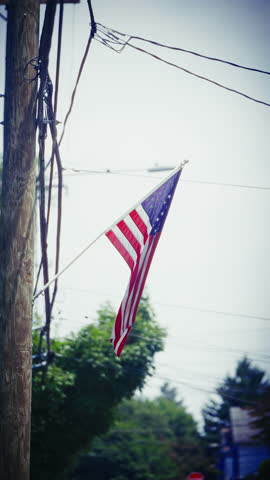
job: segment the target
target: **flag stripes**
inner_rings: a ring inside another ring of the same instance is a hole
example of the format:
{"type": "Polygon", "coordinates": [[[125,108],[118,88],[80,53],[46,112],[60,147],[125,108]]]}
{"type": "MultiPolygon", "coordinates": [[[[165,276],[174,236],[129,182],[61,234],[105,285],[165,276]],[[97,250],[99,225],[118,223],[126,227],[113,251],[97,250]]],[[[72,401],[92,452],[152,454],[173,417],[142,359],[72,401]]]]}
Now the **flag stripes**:
{"type": "Polygon", "coordinates": [[[135,320],[139,302],[141,297],[153,256],[158,242],[160,235],[149,236],[139,262],[134,271],[131,275],[129,284],[126,291],[124,298],[120,306],[113,329],[111,339],[116,355],[120,356],[123,348],[126,342],[127,336],[135,320]]]}
{"type": "Polygon", "coordinates": [[[148,238],[148,235],[151,229],[151,225],[148,216],[140,205],[136,210],[134,210],[124,219],[117,223],[118,224],[105,234],[106,235],[127,263],[132,271],[139,259],[142,250],[148,238]]]}
{"type": "Polygon", "coordinates": [[[155,239],[149,237],[151,226],[148,216],[141,205],[118,223],[114,228],[106,233],[106,235],[128,264],[132,272],[127,289],[116,319],[111,338],[116,354],[120,356],[122,349],[125,344],[127,336],[131,327],[134,322],[138,306],[152,258],[154,252],[153,247],[156,242],[150,241],[155,239]]]}
{"type": "Polygon", "coordinates": [[[135,319],[138,307],[155,250],[157,246],[161,233],[173,196],[180,175],[181,167],[179,167],[174,175],[172,175],[155,190],[151,193],[139,204],[109,229],[106,233],[107,237],[119,252],[128,265],[131,271],[130,280],[120,307],[113,327],[111,339],[116,355],[120,356],[135,319]]]}

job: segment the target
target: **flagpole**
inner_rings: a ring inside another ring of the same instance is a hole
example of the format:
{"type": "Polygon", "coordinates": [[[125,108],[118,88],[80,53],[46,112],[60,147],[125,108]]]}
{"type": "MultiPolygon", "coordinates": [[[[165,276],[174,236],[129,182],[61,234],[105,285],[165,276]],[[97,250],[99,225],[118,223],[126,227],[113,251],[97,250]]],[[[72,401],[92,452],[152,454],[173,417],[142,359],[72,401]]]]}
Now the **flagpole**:
{"type": "Polygon", "coordinates": [[[33,302],[60,276],[74,263],[94,244],[97,240],[109,231],[118,223],[139,205],[155,191],[159,188],[178,172],[182,170],[185,164],[188,163],[188,160],[185,160],[177,167],[164,179],[134,205],[111,225],[112,226],[108,227],[103,231],[92,241],[80,252],[60,271],[48,282],[37,292],[33,298],[33,302]]]}

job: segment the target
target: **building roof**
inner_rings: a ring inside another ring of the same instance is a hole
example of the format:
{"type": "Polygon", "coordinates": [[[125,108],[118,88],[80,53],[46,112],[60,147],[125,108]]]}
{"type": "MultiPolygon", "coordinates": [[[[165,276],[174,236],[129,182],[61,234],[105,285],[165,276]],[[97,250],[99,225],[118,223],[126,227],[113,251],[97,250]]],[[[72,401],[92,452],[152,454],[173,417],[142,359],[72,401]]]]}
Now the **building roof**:
{"type": "Polygon", "coordinates": [[[238,407],[230,407],[230,414],[232,433],[232,439],[235,444],[253,444],[258,443],[254,437],[259,431],[251,424],[254,422],[254,418],[250,414],[248,410],[238,407]]]}

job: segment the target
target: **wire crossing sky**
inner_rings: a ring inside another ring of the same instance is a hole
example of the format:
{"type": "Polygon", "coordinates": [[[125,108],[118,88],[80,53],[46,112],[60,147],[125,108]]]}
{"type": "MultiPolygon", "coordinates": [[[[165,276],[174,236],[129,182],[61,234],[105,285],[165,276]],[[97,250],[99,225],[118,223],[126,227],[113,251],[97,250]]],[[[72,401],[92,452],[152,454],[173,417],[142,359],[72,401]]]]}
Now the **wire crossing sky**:
{"type": "Polygon", "coordinates": [[[258,69],[254,67],[250,67],[242,65],[226,60],[210,56],[197,52],[174,46],[166,45],[159,42],[148,39],[141,37],[120,32],[108,27],[98,23],[97,25],[103,28],[102,32],[105,33],[108,39],[102,39],[106,45],[106,42],[118,45],[117,44],[121,46],[119,50],[115,50],[118,52],[122,51],[125,46],[130,43],[131,40],[140,40],[144,42],[149,43],[156,46],[166,48],[168,49],[186,53],[212,61],[223,63],[234,67],[263,74],[270,75],[270,72],[258,69]],[[115,34],[119,35],[122,37],[128,37],[127,41],[122,38],[122,42],[118,40],[120,40],[115,34]]]}
{"type": "MultiPolygon", "coordinates": [[[[121,53],[126,46],[128,46],[148,55],[168,65],[176,68],[199,79],[206,81],[216,86],[224,89],[230,92],[235,93],[247,99],[270,107],[270,104],[262,100],[253,97],[233,88],[230,88],[221,83],[204,76],[200,75],[181,66],[175,63],[173,63],[155,54],[135,45],[130,43],[131,40],[142,40],[160,47],[165,47],[165,45],[152,41],[148,41],[140,37],[131,36],[124,42],[118,37],[116,37],[115,32],[125,37],[125,35],[108,28],[101,25],[102,29],[97,30],[104,35],[97,35],[98,40],[106,46],[112,49],[118,53],[121,53]],[[112,45],[113,44],[123,45],[120,49],[116,50],[112,45]]],[[[210,60],[218,61],[225,64],[251,71],[268,75],[270,74],[269,72],[243,66],[219,59],[205,56],[197,53],[185,50],[185,52],[191,53],[199,57],[210,60]]],[[[166,47],[167,48],[178,51],[183,50],[176,47],[166,47]]]]}

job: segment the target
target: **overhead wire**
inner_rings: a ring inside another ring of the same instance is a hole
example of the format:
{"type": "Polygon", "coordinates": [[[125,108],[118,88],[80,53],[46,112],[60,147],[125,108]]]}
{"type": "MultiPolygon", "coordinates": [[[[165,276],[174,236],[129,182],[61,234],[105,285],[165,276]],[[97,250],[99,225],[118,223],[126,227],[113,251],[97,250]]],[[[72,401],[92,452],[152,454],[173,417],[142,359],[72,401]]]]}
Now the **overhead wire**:
{"type": "MultiPolygon", "coordinates": [[[[204,344],[201,342],[195,345],[194,338],[192,344],[180,343],[174,341],[175,345],[185,349],[193,350],[200,351],[198,350],[206,351],[210,352],[221,351],[234,355],[247,355],[247,350],[234,349],[230,348],[226,348],[219,346],[214,346],[210,344],[204,344]]],[[[267,363],[270,363],[270,355],[261,353],[255,353],[255,356],[252,352],[252,358],[255,360],[267,363]]],[[[147,337],[137,334],[135,329],[132,329],[136,332],[132,331],[129,335],[131,337],[137,337],[149,341],[149,342],[153,340],[153,338],[147,337]]]]}
{"type": "Polygon", "coordinates": [[[187,183],[204,184],[209,185],[213,185],[225,187],[243,188],[247,189],[264,190],[270,190],[270,187],[266,187],[253,185],[247,184],[235,184],[222,182],[214,181],[206,181],[198,180],[186,179],[182,179],[182,182],[187,183]]]}
{"type": "MultiPolygon", "coordinates": [[[[54,163],[55,156],[57,159],[58,191],[58,206],[57,223],[56,246],[56,263],[55,261],[56,268],[58,268],[59,262],[60,240],[61,221],[62,209],[62,189],[63,185],[62,174],[62,165],[57,143],[57,132],[54,128],[52,132],[53,143],[51,156],[47,166],[50,165],[50,175],[48,187],[47,211],[46,218],[47,226],[49,225],[51,204],[54,163]]],[[[57,51],[56,68],[55,88],[54,97],[54,108],[52,108],[52,101],[50,101],[50,121],[56,121],[58,98],[58,96],[60,73],[61,47],[62,43],[62,31],[63,21],[64,5],[63,0],[60,0],[59,20],[58,31],[57,51]]],[[[36,291],[42,266],[42,260],[41,260],[37,274],[34,290],[34,296],[36,291]]],[[[54,299],[56,294],[57,284],[55,284],[56,288],[54,292],[54,299]]],[[[48,227],[46,236],[48,236],[48,227]]],[[[52,304],[55,303],[53,299],[52,304]]]]}
{"type": "Polygon", "coordinates": [[[185,305],[173,304],[169,304],[157,302],[154,302],[157,304],[162,306],[178,308],[184,309],[191,310],[204,313],[216,314],[221,315],[233,317],[237,317],[253,319],[255,320],[270,321],[270,317],[261,316],[257,315],[246,314],[235,312],[231,312],[212,309],[207,309],[198,307],[194,307],[185,305]]]}
{"type": "MultiPolygon", "coordinates": [[[[54,317],[55,322],[63,322],[70,325],[82,326],[83,327],[90,324],[95,320],[89,315],[77,315],[73,318],[68,317],[62,315],[58,317],[54,317]],[[88,323],[85,321],[88,320],[88,323]]],[[[223,335],[230,335],[230,337],[233,335],[252,333],[255,334],[263,334],[269,333],[270,326],[262,328],[245,329],[247,328],[243,327],[242,329],[232,329],[220,330],[219,333],[223,335]]],[[[170,337],[177,338],[175,334],[171,334],[167,333],[166,338],[172,338],[170,337]]],[[[181,339],[186,338],[186,337],[181,336],[181,339]]],[[[200,330],[197,332],[200,333],[200,330]]]]}
{"type": "MultiPolygon", "coordinates": [[[[221,380],[220,376],[214,375],[209,375],[209,373],[201,372],[190,369],[180,367],[179,369],[175,369],[175,364],[171,365],[163,362],[157,361],[153,367],[155,372],[156,371],[156,367],[161,368],[166,367],[164,368],[169,368],[173,367],[174,374],[178,373],[184,377],[185,381],[189,381],[190,377],[197,382],[199,381],[204,383],[207,382],[211,388],[219,388],[221,380]],[[215,382],[215,384],[212,383],[215,382]]],[[[82,363],[91,364],[93,360],[85,358],[78,358],[67,355],[63,355],[57,352],[53,353],[54,357],[63,358],[63,359],[72,360],[82,363]]],[[[32,357],[34,358],[41,358],[46,356],[43,354],[39,354],[32,357]]],[[[237,392],[239,391],[238,386],[230,388],[231,390],[237,392]]],[[[156,372],[152,375],[159,376],[156,372]]],[[[145,340],[149,340],[144,337],[143,338],[145,340]]],[[[133,372],[133,367],[130,367],[133,372]]],[[[253,361],[257,361],[256,360],[252,358],[253,361]]],[[[176,379],[176,377],[173,378],[176,379]]]]}
{"type": "MultiPolygon", "coordinates": [[[[41,265],[43,270],[43,279],[49,280],[48,246],[47,242],[49,226],[54,160],[56,159],[58,179],[58,199],[56,237],[55,272],[59,270],[61,224],[62,214],[62,189],[63,185],[62,176],[62,164],[57,140],[56,115],[59,85],[63,14],[63,0],[60,0],[59,20],[57,50],[56,69],[56,88],[53,101],[53,85],[49,75],[49,56],[51,48],[56,10],[56,0],[47,3],[46,7],[44,21],[41,35],[38,62],[38,74],[40,81],[38,96],[38,107],[37,111],[38,115],[37,121],[39,130],[39,181],[38,185],[40,192],[40,227],[41,249],[41,263],[37,275],[35,287],[34,291],[36,291],[41,270],[41,265]],[[47,131],[49,125],[52,142],[52,151],[50,160],[51,168],[48,190],[47,211],[46,207],[45,182],[45,141],[47,137],[47,131]]],[[[47,351],[48,359],[51,353],[51,346],[50,331],[52,312],[57,290],[57,283],[55,282],[51,298],[49,289],[45,294],[45,309],[46,323],[44,327],[40,332],[40,341],[39,348],[41,351],[44,333],[46,335],[47,351]]]]}
{"type": "MultiPolygon", "coordinates": [[[[76,176],[76,174],[82,174],[81,176],[85,175],[98,174],[103,174],[124,176],[128,176],[136,178],[148,178],[159,179],[160,177],[152,175],[127,173],[127,171],[123,171],[119,170],[115,171],[109,169],[103,170],[99,170],[81,169],[70,167],[64,167],[63,170],[65,176],[76,176]],[[74,175],[65,173],[69,171],[74,172],[74,175]]],[[[212,185],[227,187],[240,188],[260,190],[266,190],[266,191],[270,190],[270,187],[266,187],[247,184],[238,184],[214,181],[194,180],[190,179],[186,179],[180,178],[180,182],[186,183],[190,183],[212,185]]]]}
{"type": "MultiPolygon", "coordinates": [[[[178,384],[204,393],[208,393],[220,396],[215,387],[201,386],[201,385],[169,376],[161,375],[155,372],[155,367],[153,367],[150,376],[163,380],[172,384],[178,384]]],[[[74,361],[83,364],[91,364],[93,360],[82,358],[77,358],[72,356],[64,355],[58,353],[54,353],[54,361],[69,360],[74,361]]],[[[224,392],[222,392],[222,397],[237,401],[238,403],[248,405],[257,405],[257,402],[250,400],[248,401],[240,399],[238,396],[224,392]]],[[[124,368],[132,373],[138,373],[143,370],[139,368],[129,367],[124,368]]],[[[114,368],[114,365],[106,365],[106,369],[109,371],[114,368]]],[[[40,364],[36,365],[36,368],[43,367],[45,362],[41,362],[40,364]]],[[[36,358],[43,358],[43,355],[37,355],[36,358]]]]}
{"type": "Polygon", "coordinates": [[[87,0],[88,7],[90,16],[90,32],[82,60],[80,65],[75,84],[71,97],[70,104],[63,123],[63,127],[59,142],[59,146],[61,145],[65,132],[66,125],[72,110],[78,86],[84,67],[89,51],[92,41],[96,33],[97,28],[91,3],[91,0],[87,0]]]}
{"type": "Polygon", "coordinates": [[[171,62],[149,51],[127,42],[129,41],[124,41],[115,35],[112,30],[107,27],[102,26],[105,31],[101,29],[98,24],[97,31],[100,33],[96,35],[95,39],[104,45],[108,47],[118,53],[122,52],[125,46],[132,48],[140,52],[148,55],[155,59],[180,70],[188,74],[197,78],[215,85],[216,86],[231,92],[239,95],[247,99],[260,104],[270,107],[270,103],[264,101],[251,96],[233,88],[227,86],[209,78],[191,71],[173,62],[171,62]],[[124,46],[121,50],[114,49],[111,44],[118,44],[124,46]],[[102,34],[106,36],[107,38],[102,37],[102,34]]]}
{"type": "MultiPolygon", "coordinates": [[[[61,50],[62,42],[62,35],[63,17],[64,7],[63,0],[60,0],[59,20],[58,29],[57,53],[56,64],[55,88],[54,95],[54,114],[56,119],[57,114],[58,96],[60,73],[61,50]]],[[[50,165],[50,175],[48,192],[47,220],[49,222],[51,199],[52,186],[54,166],[54,144],[52,147],[52,152],[51,157],[47,165],[50,165]]]]}
{"type": "MultiPolygon", "coordinates": [[[[40,232],[42,259],[43,279],[45,281],[49,279],[49,268],[47,244],[47,238],[48,226],[46,218],[45,193],[45,140],[47,136],[47,128],[48,124],[52,119],[48,118],[48,100],[52,95],[52,84],[50,80],[48,72],[49,58],[51,47],[54,24],[56,8],[56,1],[51,1],[46,6],[44,21],[41,35],[39,53],[39,74],[40,82],[38,94],[38,106],[37,110],[39,135],[38,134],[39,150],[39,178],[40,200],[40,232]]],[[[45,315],[46,321],[44,329],[40,332],[40,350],[42,343],[43,335],[46,334],[47,351],[49,356],[51,346],[50,339],[51,307],[50,293],[49,290],[45,294],[45,315]]]]}
{"type": "MultiPolygon", "coordinates": [[[[70,107],[65,119],[61,137],[59,143],[57,139],[56,117],[59,83],[61,46],[62,38],[63,10],[63,0],[60,1],[57,54],[56,67],[56,85],[54,99],[54,106],[52,99],[52,84],[48,72],[48,61],[51,44],[56,6],[56,0],[55,0],[46,5],[45,16],[40,42],[39,65],[39,71],[40,81],[38,109],[38,123],[40,131],[39,137],[40,153],[40,173],[39,177],[40,199],[40,225],[42,252],[43,275],[49,282],[49,274],[47,248],[47,238],[50,213],[54,158],[56,158],[58,178],[58,199],[56,237],[55,279],[53,292],[51,298],[48,288],[45,294],[45,304],[46,324],[44,329],[41,329],[40,336],[40,349],[42,344],[42,337],[46,332],[47,346],[47,355],[50,356],[50,330],[51,314],[57,291],[57,283],[59,266],[60,250],[60,241],[62,210],[62,189],[63,185],[62,174],[62,166],[59,149],[60,142],[63,138],[66,123],[72,109],[78,84],[92,39],[95,33],[96,29],[93,12],[91,4],[91,0],[87,0],[90,15],[91,25],[91,30],[84,56],[80,66],[79,72],[74,90],[71,99],[70,107]],[[45,151],[45,139],[47,135],[47,125],[49,125],[53,144],[51,157],[46,167],[44,159],[45,151]],[[49,164],[51,165],[47,211],[47,218],[45,212],[45,171],[49,164]]],[[[38,272],[34,293],[36,292],[39,274],[41,270],[41,267],[38,272]]]]}
{"type": "MultiPolygon", "coordinates": [[[[182,349],[195,350],[198,352],[202,352],[215,353],[216,351],[223,352],[228,355],[238,356],[241,355],[247,355],[251,356],[254,361],[258,361],[266,363],[270,363],[270,356],[266,353],[258,351],[248,351],[250,349],[230,348],[215,344],[210,344],[206,342],[202,341],[201,337],[192,336],[188,336],[182,335],[181,338],[173,333],[173,335],[167,334],[165,340],[168,339],[170,343],[182,349]],[[192,343],[189,341],[192,340],[192,343]]],[[[74,325],[81,326],[81,329],[90,325],[89,321],[86,325],[85,320],[89,320],[89,316],[84,316],[84,320],[76,320],[61,316],[62,317],[54,318],[55,321],[64,321],[74,325]]],[[[151,342],[153,338],[141,335],[136,333],[136,324],[130,334],[130,337],[140,338],[147,341],[151,342]]]]}
{"type": "MultiPolygon", "coordinates": [[[[202,387],[193,383],[177,379],[172,378],[167,376],[164,376],[157,374],[154,373],[154,376],[163,380],[186,386],[195,390],[205,393],[215,394],[215,395],[219,396],[218,392],[214,389],[205,387],[202,387]]],[[[240,403],[242,404],[249,405],[257,405],[257,402],[243,400],[234,395],[226,394],[228,393],[223,393],[223,397],[227,398],[231,400],[235,400],[240,403]]]]}
{"type": "MultiPolygon", "coordinates": [[[[124,42],[123,46],[121,48],[125,47],[132,40],[138,40],[160,47],[189,54],[208,60],[225,64],[242,69],[259,73],[270,75],[270,72],[265,70],[259,69],[254,67],[250,67],[246,66],[230,61],[219,58],[206,55],[189,49],[185,49],[180,47],[172,46],[136,35],[133,35],[117,31],[117,30],[107,27],[100,23],[97,23],[97,25],[103,27],[104,30],[110,31],[116,34],[124,37],[128,37],[128,40],[124,42]]],[[[118,44],[117,40],[115,43],[118,44]]]]}
{"type": "MultiPolygon", "coordinates": [[[[55,274],[59,271],[60,254],[61,227],[62,221],[62,200],[63,182],[62,165],[57,137],[56,119],[57,113],[60,72],[61,53],[62,43],[63,16],[64,12],[64,4],[63,0],[60,0],[59,9],[59,15],[58,36],[57,47],[56,70],[55,82],[54,105],[50,97],[48,107],[50,117],[53,121],[50,125],[51,134],[53,142],[51,157],[51,167],[49,185],[49,189],[47,211],[47,224],[49,224],[50,210],[51,206],[52,188],[54,164],[54,159],[56,159],[58,180],[57,199],[57,214],[56,237],[55,269],[55,274]]],[[[52,310],[56,296],[59,282],[55,281],[51,301],[51,310],[52,310]]]]}
{"type": "MultiPolygon", "coordinates": [[[[236,312],[231,312],[225,311],[206,308],[200,307],[195,307],[187,305],[181,304],[174,304],[154,301],[153,304],[162,306],[167,307],[178,308],[188,310],[196,311],[202,313],[206,313],[222,315],[234,317],[254,319],[255,320],[270,321],[270,317],[255,315],[248,314],[236,312]]],[[[74,287],[67,287],[63,286],[62,288],[67,290],[78,291],[87,294],[91,293],[94,294],[99,294],[104,295],[104,292],[99,291],[95,291],[88,289],[82,289],[74,287]]],[[[105,294],[111,297],[112,296],[118,299],[118,295],[105,294]]]]}

